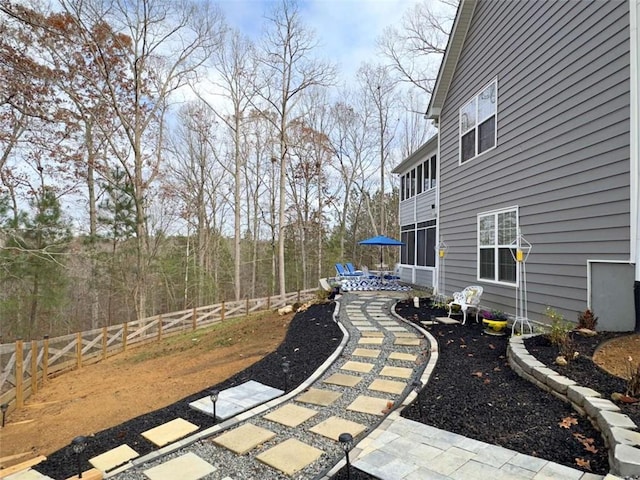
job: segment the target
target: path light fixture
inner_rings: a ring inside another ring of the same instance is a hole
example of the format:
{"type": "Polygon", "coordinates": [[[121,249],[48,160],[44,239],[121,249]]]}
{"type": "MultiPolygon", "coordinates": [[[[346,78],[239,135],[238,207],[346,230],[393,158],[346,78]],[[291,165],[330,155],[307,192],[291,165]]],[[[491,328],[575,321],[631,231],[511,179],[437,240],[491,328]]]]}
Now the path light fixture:
{"type": "Polygon", "coordinates": [[[287,392],[288,388],[288,380],[290,369],[290,362],[286,360],[281,364],[282,371],[284,375],[284,389],[285,393],[287,392]]]}
{"type": "Polygon", "coordinates": [[[419,411],[420,411],[421,407],[421,403],[420,399],[419,394],[423,386],[423,382],[419,379],[415,379],[411,384],[412,387],[416,393],[416,399],[419,411]]]}
{"type": "Polygon", "coordinates": [[[73,439],[71,443],[73,451],[75,455],[77,464],[77,474],[78,478],[82,478],[82,465],[81,467],[82,459],[82,454],[86,448],[87,444],[87,437],[83,436],[78,436],[73,439]]]}
{"type": "Polygon", "coordinates": [[[210,391],[210,399],[212,403],[213,407],[213,414],[214,424],[216,421],[216,403],[219,397],[219,392],[220,391],[215,389],[210,391]]]}
{"type": "Polygon", "coordinates": [[[346,432],[339,435],[338,440],[342,446],[345,453],[347,474],[347,479],[350,480],[350,465],[349,452],[353,445],[353,437],[350,433],[346,432]]]}
{"type": "Polygon", "coordinates": [[[8,403],[4,403],[0,405],[0,410],[2,413],[2,428],[6,427],[5,426],[6,415],[9,405],[8,403]]]}

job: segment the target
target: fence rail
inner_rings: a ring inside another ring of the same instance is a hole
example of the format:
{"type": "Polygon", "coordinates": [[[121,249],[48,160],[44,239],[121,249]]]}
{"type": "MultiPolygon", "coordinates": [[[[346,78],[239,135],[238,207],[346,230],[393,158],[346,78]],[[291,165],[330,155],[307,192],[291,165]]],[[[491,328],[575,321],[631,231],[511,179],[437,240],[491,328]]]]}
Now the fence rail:
{"type": "Polygon", "coordinates": [[[53,338],[46,337],[42,340],[27,342],[18,339],[15,343],[0,344],[0,404],[8,404],[10,410],[23,407],[26,399],[45,385],[48,379],[63,372],[101,361],[112,355],[125,351],[130,346],[159,341],[165,336],[204,328],[221,322],[226,319],[240,317],[255,312],[279,308],[292,303],[310,299],[318,289],[309,289],[280,296],[227,302],[157,315],[122,324],[105,327],[53,338]]]}

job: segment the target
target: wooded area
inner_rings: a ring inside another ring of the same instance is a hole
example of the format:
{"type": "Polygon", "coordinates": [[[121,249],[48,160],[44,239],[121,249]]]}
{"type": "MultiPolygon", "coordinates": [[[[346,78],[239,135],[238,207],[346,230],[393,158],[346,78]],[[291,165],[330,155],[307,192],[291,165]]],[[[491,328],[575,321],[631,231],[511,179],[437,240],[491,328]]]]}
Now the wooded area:
{"type": "Polygon", "coordinates": [[[0,343],[36,339],[117,324],[152,315],[231,300],[271,296],[314,287],[320,277],[333,275],[333,263],[344,260],[373,265],[379,251],[358,247],[357,241],[376,234],[397,235],[397,185],[388,172],[428,138],[430,126],[422,118],[453,14],[439,18],[423,3],[406,12],[402,26],[390,27],[379,44],[384,63],[362,63],[354,80],[341,78],[336,66],[317,56],[317,36],[304,25],[295,0],[274,1],[264,18],[264,34],[253,41],[227,24],[218,6],[207,1],[131,0],[63,0],[47,6],[35,0],[16,3],[0,0],[0,243],[0,343]]]}

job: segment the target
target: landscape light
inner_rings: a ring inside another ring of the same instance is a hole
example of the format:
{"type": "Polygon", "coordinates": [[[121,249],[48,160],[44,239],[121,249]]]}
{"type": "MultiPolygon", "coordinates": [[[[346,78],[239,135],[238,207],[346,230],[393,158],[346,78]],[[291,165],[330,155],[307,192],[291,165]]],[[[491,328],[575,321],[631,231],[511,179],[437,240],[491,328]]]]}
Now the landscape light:
{"type": "Polygon", "coordinates": [[[347,475],[347,479],[350,480],[350,465],[349,452],[353,445],[353,438],[351,434],[347,432],[339,434],[338,440],[344,449],[346,461],[347,475]]]}
{"type": "Polygon", "coordinates": [[[216,403],[219,397],[219,390],[212,390],[210,393],[210,398],[212,402],[213,406],[213,412],[214,424],[216,421],[216,403]]]}
{"type": "Polygon", "coordinates": [[[6,427],[5,426],[6,413],[8,409],[9,405],[8,403],[4,403],[0,405],[0,409],[2,413],[2,428],[6,427]]]}
{"type": "Polygon", "coordinates": [[[78,478],[82,478],[81,455],[84,451],[87,445],[87,438],[84,436],[78,436],[73,439],[71,444],[74,453],[76,457],[77,465],[77,474],[78,478]]]}
{"type": "Polygon", "coordinates": [[[418,407],[419,413],[421,409],[421,401],[419,395],[421,389],[422,389],[423,385],[422,381],[418,379],[415,379],[411,384],[411,385],[416,393],[416,402],[418,407]]]}
{"type": "Polygon", "coordinates": [[[287,392],[288,388],[288,378],[290,370],[290,362],[285,360],[281,365],[282,371],[284,375],[284,389],[285,393],[287,392]]]}

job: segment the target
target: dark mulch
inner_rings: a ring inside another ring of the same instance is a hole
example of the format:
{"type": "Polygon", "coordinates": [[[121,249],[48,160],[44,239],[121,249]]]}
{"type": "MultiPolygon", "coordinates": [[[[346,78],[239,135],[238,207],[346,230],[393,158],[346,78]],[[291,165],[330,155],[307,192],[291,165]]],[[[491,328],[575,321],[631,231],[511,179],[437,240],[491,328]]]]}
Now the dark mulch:
{"type": "MultiPolygon", "coordinates": [[[[613,393],[625,393],[626,387],[626,381],[619,377],[609,374],[591,360],[598,346],[611,339],[618,337],[621,333],[613,332],[604,332],[592,337],[586,337],[575,332],[570,332],[569,337],[574,350],[580,354],[566,366],[555,365],[555,360],[558,354],[558,349],[552,345],[548,339],[542,336],[533,337],[525,340],[525,345],[530,353],[547,366],[560,374],[570,378],[580,385],[597,391],[605,398],[610,399],[613,393]]],[[[640,404],[630,404],[618,403],[621,412],[629,416],[636,425],[640,425],[640,404]]]]}
{"type": "MultiPolygon", "coordinates": [[[[607,474],[609,469],[606,447],[600,435],[587,419],[576,414],[570,405],[521,378],[510,369],[506,358],[507,336],[502,337],[484,334],[481,326],[472,320],[465,325],[436,325],[428,329],[438,342],[439,356],[433,375],[414,403],[401,413],[404,417],[485,442],[597,474],[607,474]],[[564,420],[568,428],[559,426],[564,420]]],[[[414,307],[412,302],[400,302],[395,309],[398,314],[413,322],[430,319],[432,315],[443,315],[443,311],[431,310],[424,299],[419,310],[414,307]]],[[[598,390],[598,383],[585,382],[585,378],[599,370],[586,356],[582,362],[570,363],[563,374],[598,390]]],[[[534,354],[544,363],[552,362],[549,352],[538,341],[534,354]]],[[[596,340],[591,340],[591,353],[597,345],[596,340]]],[[[593,382],[605,382],[599,377],[593,382]]]]}
{"type": "MultiPolygon", "coordinates": [[[[331,316],[336,304],[329,303],[321,305],[315,305],[304,312],[297,313],[291,323],[285,338],[276,350],[248,368],[220,383],[194,394],[166,407],[135,418],[117,426],[99,432],[90,438],[87,448],[82,457],[87,459],[126,443],[140,454],[144,455],[158,448],[139,434],[143,432],[179,417],[196,424],[205,429],[213,425],[213,418],[191,409],[187,404],[207,395],[210,390],[215,389],[222,390],[253,380],[281,389],[285,389],[285,379],[282,373],[282,363],[284,359],[290,361],[290,372],[287,386],[289,390],[293,389],[309,377],[335,350],[342,339],[342,332],[331,316]]],[[[38,471],[55,479],[66,478],[76,474],[77,468],[74,455],[69,446],[48,456],[47,460],[35,467],[38,471]]],[[[86,460],[82,466],[84,471],[92,467],[86,460]]]]}

